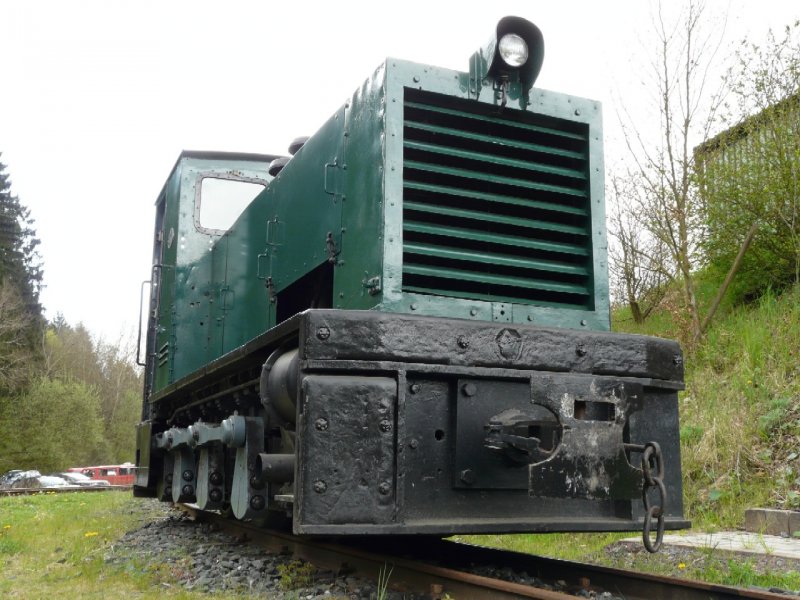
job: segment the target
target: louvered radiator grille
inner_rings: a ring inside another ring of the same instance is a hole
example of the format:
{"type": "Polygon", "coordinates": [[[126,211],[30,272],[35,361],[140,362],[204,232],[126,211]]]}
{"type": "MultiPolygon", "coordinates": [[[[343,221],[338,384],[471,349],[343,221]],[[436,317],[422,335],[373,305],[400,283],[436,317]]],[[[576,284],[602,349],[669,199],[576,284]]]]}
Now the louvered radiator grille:
{"type": "Polygon", "coordinates": [[[587,125],[506,108],[502,113],[488,105],[406,88],[404,101],[403,222],[403,291],[480,300],[593,309],[592,265],[588,169],[589,147],[587,125]]]}

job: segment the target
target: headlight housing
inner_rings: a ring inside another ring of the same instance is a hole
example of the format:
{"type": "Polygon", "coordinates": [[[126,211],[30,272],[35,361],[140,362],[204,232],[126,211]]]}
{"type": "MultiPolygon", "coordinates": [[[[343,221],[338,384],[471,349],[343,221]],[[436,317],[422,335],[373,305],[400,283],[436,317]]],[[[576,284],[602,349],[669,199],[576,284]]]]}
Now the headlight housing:
{"type": "Polygon", "coordinates": [[[544,43],[542,33],[536,25],[525,19],[509,15],[500,20],[496,27],[495,34],[487,44],[470,58],[470,76],[478,85],[488,77],[498,82],[519,83],[524,91],[532,87],[541,69],[544,55],[544,43]]]}

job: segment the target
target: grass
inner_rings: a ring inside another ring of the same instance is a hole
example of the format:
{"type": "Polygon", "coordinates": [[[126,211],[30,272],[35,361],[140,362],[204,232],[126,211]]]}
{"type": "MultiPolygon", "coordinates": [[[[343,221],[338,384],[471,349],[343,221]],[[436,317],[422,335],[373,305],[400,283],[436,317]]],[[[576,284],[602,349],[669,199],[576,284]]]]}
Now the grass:
{"type": "MultiPolygon", "coordinates": [[[[153,569],[131,564],[126,568],[108,565],[104,560],[104,551],[126,531],[136,528],[149,517],[135,507],[140,502],[127,493],[119,492],[97,493],[44,494],[0,498],[0,597],[25,599],[134,597],[145,599],[163,598],[164,590],[162,583],[171,580],[170,568],[163,565],[153,569]]],[[[181,599],[207,598],[207,594],[171,589],[170,597],[181,599]]]]}

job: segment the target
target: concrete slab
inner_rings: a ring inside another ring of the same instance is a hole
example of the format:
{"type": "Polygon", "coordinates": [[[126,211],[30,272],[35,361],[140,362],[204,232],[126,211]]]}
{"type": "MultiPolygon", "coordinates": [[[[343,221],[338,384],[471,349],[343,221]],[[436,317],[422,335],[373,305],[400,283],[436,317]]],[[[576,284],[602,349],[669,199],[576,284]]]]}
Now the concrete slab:
{"type": "MultiPolygon", "coordinates": [[[[664,535],[664,545],[690,547],[703,549],[768,555],[800,560],[800,538],[790,538],[746,532],[720,532],[716,533],[679,535],[664,535]]],[[[631,538],[624,541],[641,541],[641,538],[631,538]]]]}
{"type": "Polygon", "coordinates": [[[800,511],[794,511],[789,518],[789,535],[798,539],[800,539],[800,511]]]}
{"type": "Polygon", "coordinates": [[[780,536],[784,536],[791,535],[790,519],[793,514],[800,514],[793,511],[774,509],[756,508],[745,510],[745,531],[780,536]]]}

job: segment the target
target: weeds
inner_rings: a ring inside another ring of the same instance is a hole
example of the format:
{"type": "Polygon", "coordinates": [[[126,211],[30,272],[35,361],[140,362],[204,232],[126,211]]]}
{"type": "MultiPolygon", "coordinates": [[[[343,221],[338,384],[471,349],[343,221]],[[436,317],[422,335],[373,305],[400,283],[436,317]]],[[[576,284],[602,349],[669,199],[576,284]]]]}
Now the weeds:
{"type": "Polygon", "coordinates": [[[311,586],[313,584],[316,571],[315,567],[310,563],[296,560],[278,566],[278,573],[280,577],[280,588],[285,591],[289,591],[311,586]]]}
{"type": "Polygon", "coordinates": [[[393,567],[389,567],[385,564],[380,569],[378,574],[377,589],[377,600],[386,600],[388,597],[388,588],[389,580],[393,571],[393,567]]]}

